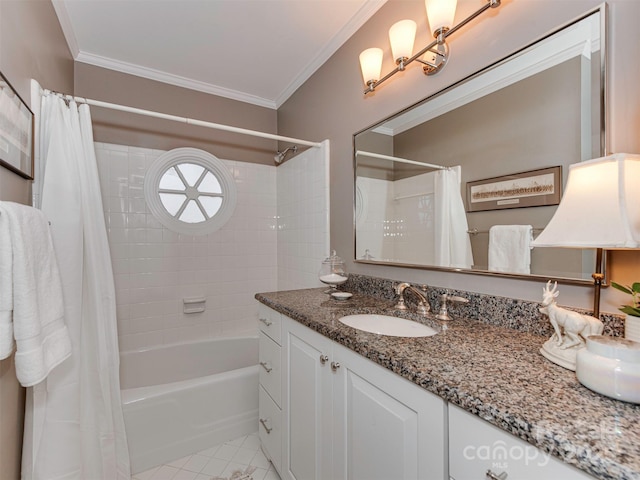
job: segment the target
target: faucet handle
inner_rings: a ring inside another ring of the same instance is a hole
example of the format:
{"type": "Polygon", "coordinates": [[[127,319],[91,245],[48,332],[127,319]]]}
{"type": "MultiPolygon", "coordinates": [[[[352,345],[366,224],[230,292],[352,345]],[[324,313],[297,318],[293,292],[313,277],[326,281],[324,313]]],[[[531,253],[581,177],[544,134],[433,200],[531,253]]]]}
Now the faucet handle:
{"type": "Polygon", "coordinates": [[[463,297],[457,296],[449,295],[445,293],[441,297],[442,299],[439,311],[436,317],[437,319],[447,321],[452,319],[448,314],[447,302],[448,300],[452,302],[461,303],[469,303],[469,299],[463,297]]]}
{"type": "Polygon", "coordinates": [[[457,296],[447,296],[447,299],[453,302],[462,303],[469,303],[469,299],[463,297],[457,296]]]}

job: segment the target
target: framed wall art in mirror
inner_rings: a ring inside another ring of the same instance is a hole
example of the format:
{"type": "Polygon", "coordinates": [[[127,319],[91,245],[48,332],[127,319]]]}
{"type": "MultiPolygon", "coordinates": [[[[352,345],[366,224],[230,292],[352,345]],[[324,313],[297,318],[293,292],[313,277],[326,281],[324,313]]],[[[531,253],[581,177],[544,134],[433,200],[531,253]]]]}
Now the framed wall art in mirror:
{"type": "MultiPolygon", "coordinates": [[[[494,226],[530,226],[535,235],[545,227],[555,211],[570,164],[602,156],[605,150],[605,9],[602,5],[533,44],[404,110],[354,135],[355,204],[355,262],[494,274],[488,267],[490,229],[494,226]],[[550,195],[516,194],[487,202],[474,201],[470,196],[474,187],[498,182],[515,192],[525,182],[546,181],[554,190],[550,195]],[[537,170],[543,177],[531,179],[537,170]]],[[[548,248],[526,251],[530,264],[526,273],[513,272],[514,276],[553,278],[576,283],[590,283],[595,261],[595,250],[573,250],[548,248]]]]}
{"type": "Polygon", "coordinates": [[[28,179],[33,179],[33,135],[34,117],[32,112],[12,87],[4,76],[0,72],[0,164],[21,176],[28,179]]]}

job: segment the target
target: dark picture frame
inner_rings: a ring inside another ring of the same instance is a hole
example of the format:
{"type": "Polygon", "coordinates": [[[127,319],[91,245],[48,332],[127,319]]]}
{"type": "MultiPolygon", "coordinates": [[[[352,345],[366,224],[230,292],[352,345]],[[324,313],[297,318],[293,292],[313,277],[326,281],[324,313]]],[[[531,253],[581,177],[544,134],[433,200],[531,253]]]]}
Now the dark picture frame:
{"type": "Polygon", "coordinates": [[[506,175],[502,176],[467,182],[467,211],[470,212],[553,205],[559,204],[561,195],[562,183],[562,166],[551,167],[506,175]]]}
{"type": "Polygon", "coordinates": [[[27,179],[33,180],[34,124],[34,114],[13,88],[4,75],[0,71],[0,165],[27,179]]]}

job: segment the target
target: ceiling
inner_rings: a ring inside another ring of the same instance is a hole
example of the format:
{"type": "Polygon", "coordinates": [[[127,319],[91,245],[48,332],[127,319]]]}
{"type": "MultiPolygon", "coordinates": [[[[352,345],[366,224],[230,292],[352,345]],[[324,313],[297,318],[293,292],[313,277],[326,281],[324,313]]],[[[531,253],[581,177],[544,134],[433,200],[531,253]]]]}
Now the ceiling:
{"type": "Polygon", "coordinates": [[[363,24],[384,4],[387,0],[52,0],[74,60],[270,108],[278,108],[300,86],[363,24]]]}

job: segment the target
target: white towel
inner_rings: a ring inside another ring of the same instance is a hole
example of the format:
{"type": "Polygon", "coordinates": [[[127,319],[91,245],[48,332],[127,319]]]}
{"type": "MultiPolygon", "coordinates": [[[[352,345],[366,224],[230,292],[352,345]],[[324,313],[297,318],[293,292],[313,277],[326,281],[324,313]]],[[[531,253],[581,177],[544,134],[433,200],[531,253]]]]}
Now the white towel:
{"type": "Polygon", "coordinates": [[[496,225],[490,228],[489,233],[488,267],[490,271],[530,274],[531,255],[532,225],[496,225]]]}
{"type": "Polygon", "coordinates": [[[8,217],[0,215],[0,360],[7,358],[13,353],[15,342],[14,343],[12,318],[13,312],[13,283],[12,279],[13,261],[13,257],[8,217]]]}
{"type": "MultiPolygon", "coordinates": [[[[17,378],[24,387],[32,386],[44,380],[52,369],[71,355],[70,337],[64,322],[64,311],[61,282],[47,220],[41,210],[11,202],[0,202],[1,228],[10,230],[10,244],[12,255],[12,265],[9,276],[4,266],[1,270],[3,283],[11,281],[13,288],[13,336],[16,342],[16,350],[15,361],[17,378]]],[[[5,261],[6,251],[0,258],[5,261]]],[[[6,242],[6,234],[1,236],[6,242]]]]}

